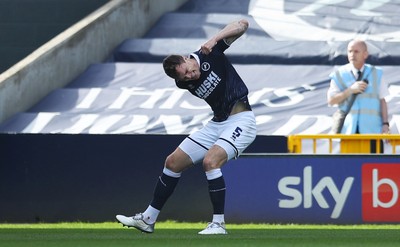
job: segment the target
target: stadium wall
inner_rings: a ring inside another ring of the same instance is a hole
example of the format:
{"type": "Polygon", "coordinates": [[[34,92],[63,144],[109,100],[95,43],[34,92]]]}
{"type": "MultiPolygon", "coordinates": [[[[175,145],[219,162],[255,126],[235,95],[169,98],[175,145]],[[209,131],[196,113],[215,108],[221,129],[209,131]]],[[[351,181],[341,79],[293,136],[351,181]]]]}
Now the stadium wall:
{"type": "MultiPolygon", "coordinates": [[[[65,134],[0,134],[0,222],[36,222],[85,221],[98,222],[114,220],[115,214],[122,213],[130,214],[142,210],[147,206],[152,195],[154,185],[162,170],[165,158],[183,139],[185,135],[104,135],[82,134],[77,135],[65,134]]],[[[209,203],[206,178],[200,166],[188,170],[182,178],[176,192],[166,206],[161,219],[172,219],[190,221],[197,221],[206,220],[210,213],[211,207],[209,203]]],[[[256,153],[287,152],[287,138],[283,136],[258,136],[245,153],[256,153]]]]}
{"type": "Polygon", "coordinates": [[[0,56],[2,59],[0,65],[0,74],[39,47],[57,35],[109,1],[110,0],[11,0],[4,0],[0,2],[0,28],[1,32],[0,43],[0,56]]]}
{"type": "MultiPolygon", "coordinates": [[[[0,222],[47,222],[80,221],[94,222],[113,221],[116,214],[133,214],[146,208],[151,199],[155,183],[161,172],[165,158],[183,139],[185,135],[99,135],[81,134],[77,135],[61,134],[0,134],[0,222]]],[[[255,141],[239,159],[230,161],[223,169],[227,186],[226,220],[230,223],[298,223],[331,224],[400,223],[400,164],[397,155],[302,155],[288,154],[286,147],[287,139],[283,136],[258,136],[255,141]]],[[[208,196],[208,188],[205,176],[200,165],[185,171],[175,192],[166,205],[159,219],[195,222],[209,220],[213,211],[208,196]]]]}
{"type": "Polygon", "coordinates": [[[54,89],[64,86],[85,70],[91,64],[102,62],[111,54],[114,48],[127,38],[134,37],[141,37],[158,19],[165,12],[175,10],[187,0],[170,0],[166,1],[152,0],[114,0],[109,2],[49,41],[6,71],[0,74],[0,123],[17,112],[26,110],[54,89]]]}

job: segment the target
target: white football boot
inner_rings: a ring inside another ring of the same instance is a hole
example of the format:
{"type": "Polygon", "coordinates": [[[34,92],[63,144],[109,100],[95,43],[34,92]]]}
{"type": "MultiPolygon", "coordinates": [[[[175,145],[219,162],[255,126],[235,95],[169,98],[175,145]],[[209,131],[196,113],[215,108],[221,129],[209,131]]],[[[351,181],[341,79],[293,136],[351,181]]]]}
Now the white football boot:
{"type": "Polygon", "coordinates": [[[220,234],[228,234],[225,228],[225,224],[224,223],[210,222],[207,227],[203,230],[198,233],[199,234],[203,235],[220,234]]]}
{"type": "Polygon", "coordinates": [[[143,218],[144,218],[142,213],[140,213],[133,216],[129,217],[122,215],[116,215],[116,219],[124,226],[131,227],[133,227],[143,232],[148,233],[153,233],[155,224],[149,224],[145,222],[143,218]]]}

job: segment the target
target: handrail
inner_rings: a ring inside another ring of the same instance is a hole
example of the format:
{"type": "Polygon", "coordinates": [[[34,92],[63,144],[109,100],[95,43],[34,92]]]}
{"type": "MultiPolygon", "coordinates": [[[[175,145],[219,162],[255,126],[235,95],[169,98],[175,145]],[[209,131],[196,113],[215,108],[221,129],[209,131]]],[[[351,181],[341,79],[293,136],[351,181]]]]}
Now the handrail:
{"type": "Polygon", "coordinates": [[[380,150],[381,145],[380,140],[384,140],[392,145],[392,153],[395,154],[396,152],[396,146],[400,144],[400,134],[354,134],[350,135],[344,134],[317,134],[313,135],[307,134],[299,134],[295,135],[288,135],[288,151],[291,153],[302,153],[302,140],[307,139],[312,139],[313,143],[313,153],[317,153],[317,139],[327,139],[329,142],[329,153],[332,153],[333,148],[332,140],[337,139],[340,141],[340,145],[341,153],[370,153],[370,140],[376,140],[376,150],[380,150]]]}

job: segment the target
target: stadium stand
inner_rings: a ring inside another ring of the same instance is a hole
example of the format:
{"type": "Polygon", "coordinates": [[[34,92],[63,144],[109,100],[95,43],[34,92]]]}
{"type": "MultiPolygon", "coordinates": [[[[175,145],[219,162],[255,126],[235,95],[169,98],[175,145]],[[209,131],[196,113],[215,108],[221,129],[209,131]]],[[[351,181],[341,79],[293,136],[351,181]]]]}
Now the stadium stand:
{"type": "MultiPolygon", "coordinates": [[[[326,106],[324,95],[328,84],[327,77],[333,65],[343,64],[346,60],[346,42],[324,40],[318,41],[276,40],[266,33],[253,16],[243,12],[247,2],[231,1],[229,10],[220,11],[225,1],[207,1],[200,5],[197,1],[189,1],[178,10],[165,14],[158,21],[142,38],[130,38],[121,43],[115,50],[107,63],[92,65],[80,76],[64,88],[55,90],[38,104],[26,112],[18,114],[0,126],[1,132],[48,133],[152,133],[186,134],[203,119],[193,120],[187,110],[175,104],[171,122],[176,122],[176,126],[158,127],[168,121],[155,117],[170,114],[163,110],[160,102],[154,105],[151,112],[145,107],[141,107],[138,103],[147,98],[143,95],[164,88],[164,98],[178,92],[164,74],[159,63],[165,56],[172,53],[185,54],[198,48],[203,41],[214,33],[226,23],[241,18],[250,19],[250,29],[242,39],[234,44],[227,53],[229,57],[238,67],[253,93],[254,105],[260,121],[260,135],[285,135],[304,132],[325,133],[329,130],[329,117],[333,110],[326,106]],[[127,88],[141,87],[142,97],[130,97],[127,88]],[[276,128],[286,122],[299,122],[303,124],[276,128]],[[116,107],[114,101],[127,96],[123,105],[116,107]],[[190,120],[190,129],[178,122],[190,120]],[[297,102],[292,99],[297,95],[306,99],[297,102]],[[140,124],[133,124],[136,116],[143,120],[140,124]],[[284,91],[282,96],[277,95],[277,91],[284,91]],[[91,105],[81,106],[91,100],[91,105]],[[142,124],[147,125],[147,129],[143,129],[142,124]],[[293,80],[294,75],[299,79],[293,80]],[[181,119],[177,115],[186,117],[181,119]]],[[[385,74],[390,74],[391,83],[396,84],[398,78],[394,64],[399,61],[399,47],[396,42],[371,41],[370,60],[385,67],[385,74]]],[[[199,112],[209,118],[204,104],[199,112]]],[[[389,108],[392,113],[397,111],[396,105],[391,104],[389,108]]],[[[182,95],[182,102],[189,99],[182,95]]]]}
{"type": "MultiPolygon", "coordinates": [[[[109,134],[113,133],[168,134],[187,134],[209,117],[206,105],[200,104],[195,111],[187,109],[194,106],[181,107],[183,103],[189,101],[191,105],[197,104],[174,86],[170,79],[164,75],[161,66],[162,59],[169,54],[186,54],[199,48],[202,42],[213,34],[227,23],[242,18],[247,18],[250,22],[250,30],[228,50],[227,55],[234,62],[250,88],[250,98],[259,120],[259,135],[287,135],[295,133],[327,133],[330,128],[330,117],[334,109],[327,106],[325,96],[329,82],[327,78],[334,66],[343,64],[347,61],[346,52],[347,41],[339,40],[307,40],[307,34],[298,33],[300,40],[275,38],[266,31],[259,15],[253,14],[259,1],[217,1],[198,1],[192,0],[183,5],[180,9],[164,14],[142,38],[128,38],[116,47],[105,63],[93,64],[64,88],[57,89],[28,111],[17,114],[7,121],[0,125],[0,132],[33,133],[86,133],[109,134]],[[177,100],[167,108],[163,99],[169,99],[178,95],[177,100]],[[139,102],[156,100],[157,93],[163,96],[158,101],[144,105],[139,102]],[[201,113],[200,118],[192,117],[201,113]]],[[[396,66],[400,60],[400,47],[397,41],[387,42],[384,37],[380,40],[370,40],[370,62],[382,66],[393,90],[400,81],[396,66]]],[[[389,103],[389,110],[391,114],[398,112],[397,97],[394,95],[389,103]]],[[[368,19],[360,18],[360,21],[349,21],[350,25],[369,25],[368,19]]],[[[381,23],[375,16],[372,26],[390,28],[390,24],[381,23]]],[[[287,8],[297,8],[289,2],[287,8]]],[[[278,24],[271,18],[271,25],[278,24]]],[[[390,5],[384,9],[386,15],[390,5]]],[[[396,124],[393,130],[397,134],[396,124]]],[[[349,20],[354,16],[348,15],[349,20]]]]}

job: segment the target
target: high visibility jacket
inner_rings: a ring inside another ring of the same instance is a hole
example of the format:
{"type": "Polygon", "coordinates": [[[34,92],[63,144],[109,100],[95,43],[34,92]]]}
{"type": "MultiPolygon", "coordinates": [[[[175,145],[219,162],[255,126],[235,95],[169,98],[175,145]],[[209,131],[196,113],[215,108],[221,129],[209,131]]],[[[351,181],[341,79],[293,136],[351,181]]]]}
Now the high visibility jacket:
{"type": "MultiPolygon", "coordinates": [[[[363,78],[368,80],[368,88],[362,93],[357,95],[355,100],[349,112],[346,117],[341,133],[344,134],[355,134],[358,125],[359,134],[380,134],[382,127],[382,119],[379,93],[382,75],[382,69],[365,63],[364,67],[363,78]]],[[[338,70],[331,74],[331,79],[333,79],[342,92],[343,91],[351,86],[356,80],[348,65],[340,66],[338,70]]],[[[344,111],[347,109],[351,97],[349,97],[339,105],[339,108],[344,111]]]]}

